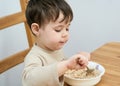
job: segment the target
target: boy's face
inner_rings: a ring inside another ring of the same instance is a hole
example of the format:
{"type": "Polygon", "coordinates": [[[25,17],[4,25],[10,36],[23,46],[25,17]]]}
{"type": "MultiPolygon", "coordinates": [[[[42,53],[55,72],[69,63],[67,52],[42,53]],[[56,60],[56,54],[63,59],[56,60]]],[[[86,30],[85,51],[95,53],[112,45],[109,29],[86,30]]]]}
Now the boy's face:
{"type": "Polygon", "coordinates": [[[39,46],[45,49],[52,50],[52,51],[55,50],[61,49],[68,40],[69,38],[69,28],[70,22],[66,23],[65,21],[61,22],[59,22],[63,19],[63,15],[61,13],[59,17],[55,22],[50,22],[44,26],[44,30],[43,28],[39,28],[39,35],[37,37],[37,42],[38,46],[39,46]]]}

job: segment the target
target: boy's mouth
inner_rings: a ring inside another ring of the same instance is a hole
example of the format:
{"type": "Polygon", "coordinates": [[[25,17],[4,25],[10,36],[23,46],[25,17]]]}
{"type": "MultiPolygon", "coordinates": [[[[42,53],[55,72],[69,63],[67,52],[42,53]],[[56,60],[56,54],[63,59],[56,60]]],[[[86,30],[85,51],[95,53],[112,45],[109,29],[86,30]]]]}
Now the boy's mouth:
{"type": "Polygon", "coordinates": [[[68,41],[60,41],[59,43],[63,45],[68,41]]]}
{"type": "Polygon", "coordinates": [[[64,44],[66,42],[61,42],[59,43],[64,44]]]}

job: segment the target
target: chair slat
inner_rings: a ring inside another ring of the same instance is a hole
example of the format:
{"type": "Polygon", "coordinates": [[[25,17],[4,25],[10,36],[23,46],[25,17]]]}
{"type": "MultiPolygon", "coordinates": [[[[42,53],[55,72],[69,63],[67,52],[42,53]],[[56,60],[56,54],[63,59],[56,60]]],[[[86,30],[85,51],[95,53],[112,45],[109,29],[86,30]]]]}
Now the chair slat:
{"type": "Polygon", "coordinates": [[[13,25],[18,24],[27,20],[25,18],[24,12],[20,12],[18,13],[17,13],[10,15],[0,18],[0,30],[5,29],[8,27],[12,26],[13,25]]]}
{"type": "Polygon", "coordinates": [[[6,59],[1,60],[0,63],[0,73],[2,73],[7,70],[21,63],[22,61],[23,63],[24,58],[29,51],[31,49],[28,49],[24,50],[15,54],[5,58],[6,59]]]}

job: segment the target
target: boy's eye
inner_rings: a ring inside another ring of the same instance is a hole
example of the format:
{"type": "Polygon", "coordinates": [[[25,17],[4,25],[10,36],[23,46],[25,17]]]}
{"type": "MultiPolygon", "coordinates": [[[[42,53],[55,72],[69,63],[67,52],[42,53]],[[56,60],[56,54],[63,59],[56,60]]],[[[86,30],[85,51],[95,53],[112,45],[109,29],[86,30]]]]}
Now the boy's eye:
{"type": "Polygon", "coordinates": [[[62,30],[55,30],[56,32],[60,32],[62,30]]]}
{"type": "MultiPolygon", "coordinates": [[[[57,29],[54,31],[59,32],[63,29],[57,29]]],[[[66,28],[66,31],[69,31],[69,28],[66,28]]]]}
{"type": "Polygon", "coordinates": [[[62,27],[59,27],[55,28],[56,33],[57,32],[60,32],[63,28],[62,27]]]}

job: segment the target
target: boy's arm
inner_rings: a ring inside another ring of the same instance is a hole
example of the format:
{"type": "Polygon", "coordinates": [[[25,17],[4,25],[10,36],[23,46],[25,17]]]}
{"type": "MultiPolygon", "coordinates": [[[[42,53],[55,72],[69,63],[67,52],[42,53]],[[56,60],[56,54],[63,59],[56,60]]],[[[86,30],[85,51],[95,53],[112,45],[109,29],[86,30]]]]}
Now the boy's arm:
{"type": "Polygon", "coordinates": [[[36,86],[40,86],[38,85],[45,86],[47,85],[54,86],[54,85],[57,86],[59,83],[60,85],[59,78],[57,70],[57,63],[51,64],[52,65],[42,66],[42,63],[43,65],[42,60],[38,59],[34,56],[35,57],[31,56],[31,58],[25,60],[25,63],[26,65],[23,72],[22,77],[23,86],[34,86],[32,85],[36,86]]]}

